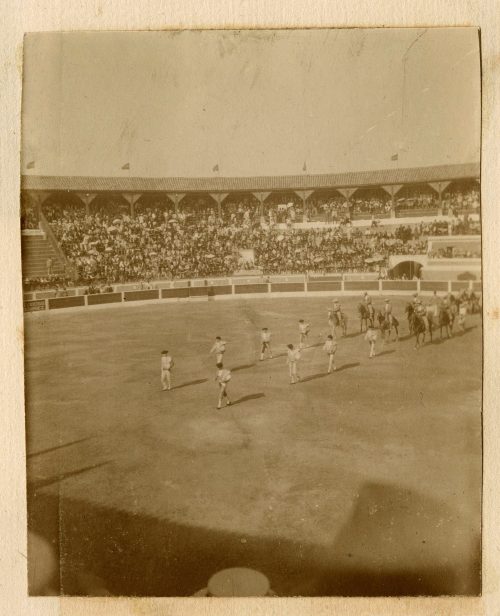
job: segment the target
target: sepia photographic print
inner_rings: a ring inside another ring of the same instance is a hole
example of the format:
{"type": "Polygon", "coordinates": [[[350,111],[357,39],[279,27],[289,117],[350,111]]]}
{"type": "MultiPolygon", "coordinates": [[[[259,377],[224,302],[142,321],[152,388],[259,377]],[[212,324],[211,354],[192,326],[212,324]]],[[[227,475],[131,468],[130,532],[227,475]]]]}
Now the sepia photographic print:
{"type": "Polygon", "coordinates": [[[482,299],[480,143],[481,133],[480,35],[477,27],[30,33],[24,38],[20,212],[25,340],[25,386],[28,547],[28,592],[32,596],[195,597],[327,597],[476,596],[481,594],[482,421],[482,299]]]}

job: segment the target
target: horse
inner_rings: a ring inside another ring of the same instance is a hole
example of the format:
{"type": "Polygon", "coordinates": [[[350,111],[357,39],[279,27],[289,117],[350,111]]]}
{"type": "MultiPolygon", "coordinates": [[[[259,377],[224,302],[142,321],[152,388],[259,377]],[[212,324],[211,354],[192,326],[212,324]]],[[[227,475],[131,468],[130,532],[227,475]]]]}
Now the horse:
{"type": "Polygon", "coordinates": [[[411,313],[411,317],[409,317],[409,322],[411,319],[410,332],[416,337],[415,348],[416,350],[425,343],[425,336],[427,329],[424,320],[418,315],[414,311],[411,313]],[[420,336],[422,336],[422,343],[420,343],[420,336]]]}
{"type": "Polygon", "coordinates": [[[449,310],[450,320],[450,330],[452,334],[453,332],[453,328],[455,321],[458,316],[458,310],[459,312],[458,306],[456,302],[452,302],[449,307],[448,312],[449,310]]]}
{"type": "Polygon", "coordinates": [[[396,340],[399,340],[399,334],[398,330],[399,322],[394,315],[385,315],[379,310],[377,314],[377,318],[379,325],[381,331],[385,342],[389,342],[393,328],[395,330],[396,336],[396,340]]]}
{"type": "Polygon", "coordinates": [[[358,303],[359,325],[360,325],[359,330],[363,334],[363,321],[365,325],[365,330],[368,329],[368,325],[373,328],[374,322],[375,310],[371,304],[366,305],[364,302],[358,303]]]}
{"type": "Polygon", "coordinates": [[[450,311],[447,307],[441,306],[439,310],[438,321],[440,329],[440,340],[443,336],[443,327],[444,327],[448,338],[452,338],[452,320],[450,311]]]}
{"type": "Polygon", "coordinates": [[[410,303],[407,303],[405,308],[405,312],[407,316],[410,335],[413,335],[413,317],[415,313],[414,307],[414,303],[408,302],[410,303]]]}
{"type": "Polygon", "coordinates": [[[332,333],[335,337],[337,327],[341,327],[343,337],[347,336],[347,327],[348,319],[346,314],[342,311],[337,311],[333,313],[333,329],[332,333]]]}
{"type": "Polygon", "coordinates": [[[358,306],[359,322],[359,331],[363,334],[363,322],[365,325],[365,330],[369,329],[368,328],[368,323],[370,323],[370,326],[373,327],[373,323],[370,318],[370,315],[367,308],[365,303],[361,302],[358,306]]]}

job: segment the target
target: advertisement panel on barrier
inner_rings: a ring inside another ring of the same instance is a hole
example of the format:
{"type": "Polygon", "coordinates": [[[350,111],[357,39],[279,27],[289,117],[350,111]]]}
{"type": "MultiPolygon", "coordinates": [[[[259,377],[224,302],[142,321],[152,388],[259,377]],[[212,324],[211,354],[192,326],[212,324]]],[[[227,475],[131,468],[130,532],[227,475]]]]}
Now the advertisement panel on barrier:
{"type": "Polygon", "coordinates": [[[24,312],[34,312],[41,311],[45,310],[46,306],[45,305],[45,300],[26,300],[28,301],[24,301],[24,312]]]}

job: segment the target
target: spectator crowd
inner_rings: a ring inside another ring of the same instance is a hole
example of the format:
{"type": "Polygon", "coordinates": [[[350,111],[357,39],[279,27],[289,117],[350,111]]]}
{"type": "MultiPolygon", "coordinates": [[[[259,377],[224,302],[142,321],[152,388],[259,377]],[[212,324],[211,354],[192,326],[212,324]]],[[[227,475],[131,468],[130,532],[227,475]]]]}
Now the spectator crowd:
{"type": "Polygon", "coordinates": [[[211,207],[195,214],[182,211],[176,213],[169,209],[152,208],[142,211],[134,218],[127,214],[108,213],[102,209],[87,215],[82,208],[64,208],[52,206],[44,212],[64,252],[77,269],[80,283],[89,284],[96,281],[123,282],[127,281],[201,277],[227,275],[242,269],[260,269],[264,274],[283,273],[304,273],[310,271],[364,271],[374,269],[376,263],[384,262],[390,254],[418,254],[426,251],[427,243],[424,232],[407,227],[399,227],[393,232],[383,229],[373,228],[362,231],[346,225],[317,229],[279,229],[271,225],[263,225],[244,208],[226,211],[221,220],[211,207]],[[253,260],[242,260],[240,250],[253,250],[253,260]]]}
{"type": "MultiPolygon", "coordinates": [[[[231,195],[225,199],[219,212],[215,202],[208,196],[186,196],[177,211],[167,198],[136,203],[134,217],[126,204],[104,197],[87,211],[81,206],[54,202],[43,206],[43,211],[63,250],[76,269],[78,278],[74,283],[99,286],[120,282],[183,278],[201,278],[231,274],[243,270],[258,270],[265,274],[321,272],[375,271],[387,265],[388,257],[393,254],[421,254],[427,252],[427,236],[481,233],[480,222],[471,221],[469,215],[456,216],[447,221],[417,222],[411,225],[386,228],[373,224],[370,228],[358,229],[351,224],[351,214],[365,213],[373,218],[390,211],[392,204],[390,198],[384,198],[382,192],[366,191],[348,200],[325,192],[310,195],[306,215],[302,200],[290,193],[269,195],[262,209],[254,194],[231,195]],[[325,219],[333,225],[319,228],[298,228],[295,223],[315,218],[325,219]]],[[[479,206],[479,191],[473,189],[445,193],[446,206],[476,211],[479,206]]],[[[431,192],[412,193],[404,189],[405,204],[412,202],[419,208],[435,204],[431,192]]],[[[24,228],[38,224],[35,209],[23,206],[22,212],[24,228]]],[[[58,285],[63,291],[68,282],[63,278],[55,280],[36,280],[37,286],[58,285]]]]}

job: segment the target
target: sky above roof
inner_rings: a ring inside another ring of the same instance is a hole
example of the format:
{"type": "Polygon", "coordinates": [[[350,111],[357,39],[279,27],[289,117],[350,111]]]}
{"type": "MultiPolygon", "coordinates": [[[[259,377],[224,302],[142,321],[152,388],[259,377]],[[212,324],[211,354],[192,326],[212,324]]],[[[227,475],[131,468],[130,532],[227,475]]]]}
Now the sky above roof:
{"type": "Polygon", "coordinates": [[[328,173],[473,162],[479,160],[480,136],[480,77],[478,32],[474,28],[421,29],[152,32],[126,33],[36,33],[25,37],[22,133],[23,138],[22,173],[41,175],[137,176],[152,177],[248,176],[328,173]]]}

